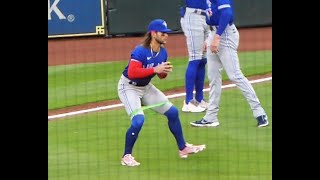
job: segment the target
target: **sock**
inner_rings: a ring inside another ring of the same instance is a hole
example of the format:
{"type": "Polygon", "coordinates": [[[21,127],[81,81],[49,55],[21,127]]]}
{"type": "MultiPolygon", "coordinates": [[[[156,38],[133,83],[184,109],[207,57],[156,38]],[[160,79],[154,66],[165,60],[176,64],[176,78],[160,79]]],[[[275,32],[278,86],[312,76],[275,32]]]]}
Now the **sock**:
{"type": "Polygon", "coordinates": [[[185,85],[186,97],[185,102],[188,103],[189,103],[189,101],[193,99],[193,92],[195,84],[196,77],[198,66],[200,62],[199,60],[192,60],[194,61],[189,61],[185,76],[185,85]]]}
{"type": "Polygon", "coordinates": [[[123,156],[127,154],[132,154],[132,150],[135,143],[138,137],[138,135],[143,125],[144,121],[144,115],[138,114],[139,115],[135,115],[132,119],[132,122],[130,127],[129,128],[126,133],[125,145],[125,149],[124,154],[123,156]]]}
{"type": "Polygon", "coordinates": [[[203,91],[205,78],[205,73],[206,69],[205,68],[207,61],[207,59],[205,58],[199,61],[201,62],[199,63],[196,75],[195,86],[196,95],[195,93],[195,99],[199,102],[204,99],[203,91]]]}
{"type": "Polygon", "coordinates": [[[175,106],[171,106],[171,108],[166,112],[163,114],[167,117],[168,121],[168,125],[171,132],[174,136],[176,140],[179,150],[181,150],[185,148],[185,145],[186,143],[184,139],[181,125],[179,117],[178,110],[175,106]]]}

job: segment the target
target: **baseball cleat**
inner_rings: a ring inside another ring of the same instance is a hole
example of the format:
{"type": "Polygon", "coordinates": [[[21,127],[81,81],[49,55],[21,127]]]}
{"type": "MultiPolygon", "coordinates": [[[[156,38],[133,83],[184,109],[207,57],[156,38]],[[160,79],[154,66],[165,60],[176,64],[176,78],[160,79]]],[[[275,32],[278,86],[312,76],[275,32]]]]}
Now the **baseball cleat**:
{"type": "Polygon", "coordinates": [[[127,166],[139,166],[140,164],[141,163],[137,162],[131,154],[127,154],[122,158],[121,163],[122,165],[127,166]]]}
{"type": "Polygon", "coordinates": [[[185,102],[185,100],[182,108],[183,113],[184,112],[203,112],[207,109],[205,108],[204,108],[198,105],[194,102],[193,101],[192,99],[187,105],[185,102]]]}
{"type": "Polygon", "coordinates": [[[187,158],[189,154],[193,154],[203,151],[206,147],[206,145],[195,145],[186,143],[186,147],[182,150],[179,151],[179,154],[180,158],[187,158]]]}
{"type": "Polygon", "coordinates": [[[203,108],[207,109],[208,105],[208,103],[206,101],[202,100],[200,101],[202,102],[198,102],[197,100],[198,105],[203,108]]]}
{"type": "Polygon", "coordinates": [[[219,126],[219,122],[218,121],[212,122],[206,121],[206,120],[202,118],[202,119],[198,121],[194,121],[190,123],[192,126],[199,127],[214,127],[219,126]]]}
{"type": "Polygon", "coordinates": [[[262,115],[258,117],[257,116],[257,120],[258,122],[257,127],[263,127],[268,126],[269,122],[268,123],[267,116],[266,115],[262,115]]]}

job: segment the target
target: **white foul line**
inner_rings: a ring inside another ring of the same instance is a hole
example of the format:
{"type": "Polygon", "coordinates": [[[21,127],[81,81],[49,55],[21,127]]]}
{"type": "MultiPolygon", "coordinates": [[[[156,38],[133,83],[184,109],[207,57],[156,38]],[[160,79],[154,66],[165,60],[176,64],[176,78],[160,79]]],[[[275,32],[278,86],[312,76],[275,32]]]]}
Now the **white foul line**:
{"type": "MultiPolygon", "coordinates": [[[[60,114],[56,115],[48,116],[48,120],[52,119],[59,118],[67,116],[75,115],[85,113],[97,111],[102,110],[110,109],[114,108],[121,107],[123,106],[122,102],[121,104],[116,104],[99,107],[90,109],[83,110],[72,112],[60,114]]],[[[267,81],[272,80],[272,77],[270,77],[266,78],[249,81],[252,84],[267,81]]],[[[187,94],[185,93],[180,93],[178,94],[169,95],[167,96],[170,100],[170,98],[174,98],[184,96],[187,94]]],[[[223,84],[222,89],[226,88],[235,87],[237,86],[234,84],[227,84],[229,85],[224,85],[223,84]]],[[[206,92],[209,91],[209,88],[207,88],[202,91],[206,92]]]]}

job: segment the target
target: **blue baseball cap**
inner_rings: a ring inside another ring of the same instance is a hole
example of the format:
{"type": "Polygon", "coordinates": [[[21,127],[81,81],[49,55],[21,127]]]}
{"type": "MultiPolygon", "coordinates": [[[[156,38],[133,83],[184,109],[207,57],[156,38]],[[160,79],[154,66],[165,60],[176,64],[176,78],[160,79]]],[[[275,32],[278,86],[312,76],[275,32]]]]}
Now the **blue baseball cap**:
{"type": "Polygon", "coordinates": [[[167,28],[167,24],[164,20],[160,19],[156,19],[152,21],[151,21],[148,27],[148,30],[149,32],[152,31],[164,32],[164,33],[172,31],[172,30],[167,28]]]}

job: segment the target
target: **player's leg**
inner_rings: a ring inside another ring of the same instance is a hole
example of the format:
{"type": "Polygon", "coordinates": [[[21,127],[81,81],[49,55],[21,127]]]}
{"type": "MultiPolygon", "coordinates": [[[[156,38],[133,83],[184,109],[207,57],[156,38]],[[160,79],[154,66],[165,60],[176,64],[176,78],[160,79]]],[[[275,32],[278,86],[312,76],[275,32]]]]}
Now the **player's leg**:
{"type": "Polygon", "coordinates": [[[152,108],[155,111],[166,116],[168,120],[168,125],[171,132],[174,136],[176,140],[178,146],[180,150],[184,148],[186,142],[185,142],[182,130],[181,123],[179,117],[178,109],[174,106],[172,104],[164,94],[158,89],[153,85],[150,83],[148,86],[150,86],[150,88],[148,87],[148,90],[143,97],[141,101],[142,101],[143,105],[153,105],[158,104],[163,102],[167,102],[163,105],[152,108]]]}
{"type": "Polygon", "coordinates": [[[140,97],[142,97],[143,91],[142,89],[129,84],[127,82],[120,79],[118,86],[118,95],[120,99],[120,101],[124,104],[126,111],[130,117],[131,119],[131,124],[126,133],[125,140],[125,147],[124,152],[121,163],[122,165],[131,166],[136,166],[140,164],[139,162],[135,161],[132,155],[132,151],[139,134],[144,123],[144,116],[143,111],[139,111],[135,114],[132,114],[132,113],[141,108],[140,97]]]}
{"type": "MultiPolygon", "coordinates": [[[[195,87],[197,75],[198,75],[198,67],[200,63],[200,60],[191,60],[193,61],[189,61],[188,64],[185,74],[185,86],[186,96],[185,103],[188,104],[193,98],[193,91],[195,87]]],[[[198,90],[199,92],[199,89],[198,90]]]]}
{"type": "MultiPolygon", "coordinates": [[[[183,30],[186,37],[187,44],[189,57],[189,60],[185,75],[185,88],[186,94],[185,105],[182,110],[185,112],[201,112],[205,110],[205,108],[196,108],[198,110],[193,110],[195,105],[197,107],[197,104],[194,104],[194,106],[186,107],[193,98],[193,90],[194,90],[200,62],[203,56],[203,49],[204,35],[202,22],[205,22],[204,16],[199,15],[194,13],[191,13],[187,11],[185,15],[181,20],[181,25],[183,30]]],[[[201,91],[204,89],[202,84],[202,90],[199,86],[197,89],[201,91]]]]}
{"type": "Polygon", "coordinates": [[[257,118],[266,114],[260,103],[260,102],[252,86],[247,79],[243,74],[240,68],[240,66],[237,51],[239,40],[239,34],[237,30],[234,25],[228,26],[226,32],[222,34],[220,47],[219,50],[220,52],[218,53],[224,68],[229,79],[235,83],[237,87],[241,90],[243,95],[249,104],[253,112],[253,117],[257,118]]]}
{"type": "Polygon", "coordinates": [[[178,110],[172,103],[168,101],[167,97],[158,89],[150,83],[150,88],[148,88],[148,91],[142,99],[142,103],[148,105],[156,104],[162,102],[168,102],[161,106],[155,107],[154,106],[153,110],[161,114],[163,114],[167,117],[168,121],[168,126],[171,132],[175,138],[179,151],[179,156],[182,158],[187,158],[189,154],[192,154],[197,153],[204,150],[207,147],[204,145],[195,145],[186,143],[185,139],[184,138],[178,110]]]}
{"type": "Polygon", "coordinates": [[[218,116],[219,107],[221,92],[222,79],[221,76],[222,65],[218,56],[210,51],[210,43],[212,42],[214,33],[212,33],[208,38],[207,51],[207,55],[208,61],[207,60],[208,68],[208,75],[209,85],[210,89],[209,94],[208,108],[206,114],[201,120],[189,123],[193,126],[198,127],[212,127],[217,126],[219,125],[218,116]]]}
{"type": "Polygon", "coordinates": [[[218,114],[220,101],[222,86],[222,77],[221,72],[223,68],[220,60],[218,56],[210,51],[207,52],[208,62],[208,77],[210,90],[209,91],[209,97],[208,108],[206,114],[203,118],[211,122],[218,122],[218,114]]]}
{"type": "MultiPolygon", "coordinates": [[[[204,93],[203,91],[205,79],[206,66],[207,62],[207,57],[206,53],[203,48],[202,49],[202,58],[199,64],[196,77],[195,84],[195,98],[199,103],[200,106],[206,108],[207,108],[208,104],[207,103],[204,99],[204,93]]],[[[202,27],[203,27],[203,31],[204,35],[203,43],[202,47],[203,47],[204,47],[204,42],[205,40],[209,35],[211,31],[210,32],[210,27],[207,25],[205,21],[201,22],[204,23],[202,27]]]]}
{"type": "MultiPolygon", "coordinates": [[[[195,100],[200,103],[204,100],[204,93],[203,93],[205,78],[205,73],[206,69],[205,69],[207,62],[207,58],[203,58],[203,59],[199,61],[199,63],[196,76],[195,85],[195,100]]],[[[206,106],[203,108],[207,108],[206,106]]]]}
{"type": "MultiPolygon", "coordinates": [[[[185,103],[187,103],[187,105],[192,98],[193,100],[193,92],[194,84],[191,82],[194,82],[195,76],[192,76],[192,74],[195,74],[195,72],[191,73],[192,69],[194,71],[197,69],[191,67],[196,65],[194,65],[189,64],[191,60],[187,61],[189,62],[185,73],[185,86],[186,96],[185,103]],[[187,81],[188,78],[190,79],[192,79],[187,81]],[[191,74],[191,77],[187,77],[188,76],[190,76],[191,74]]],[[[186,38],[187,46],[189,56],[189,60],[192,56],[192,39],[193,41],[190,31],[190,26],[193,26],[190,24],[190,20],[189,20],[191,15],[192,14],[188,13],[180,20],[182,31],[183,31],[186,38]]]]}
{"type": "Polygon", "coordinates": [[[136,114],[138,115],[134,115],[131,120],[131,125],[127,130],[125,138],[125,147],[121,163],[123,165],[132,166],[136,166],[140,165],[140,163],[136,161],[132,155],[132,151],[135,143],[137,139],[142,127],[144,123],[144,115],[142,114],[136,114]]]}

